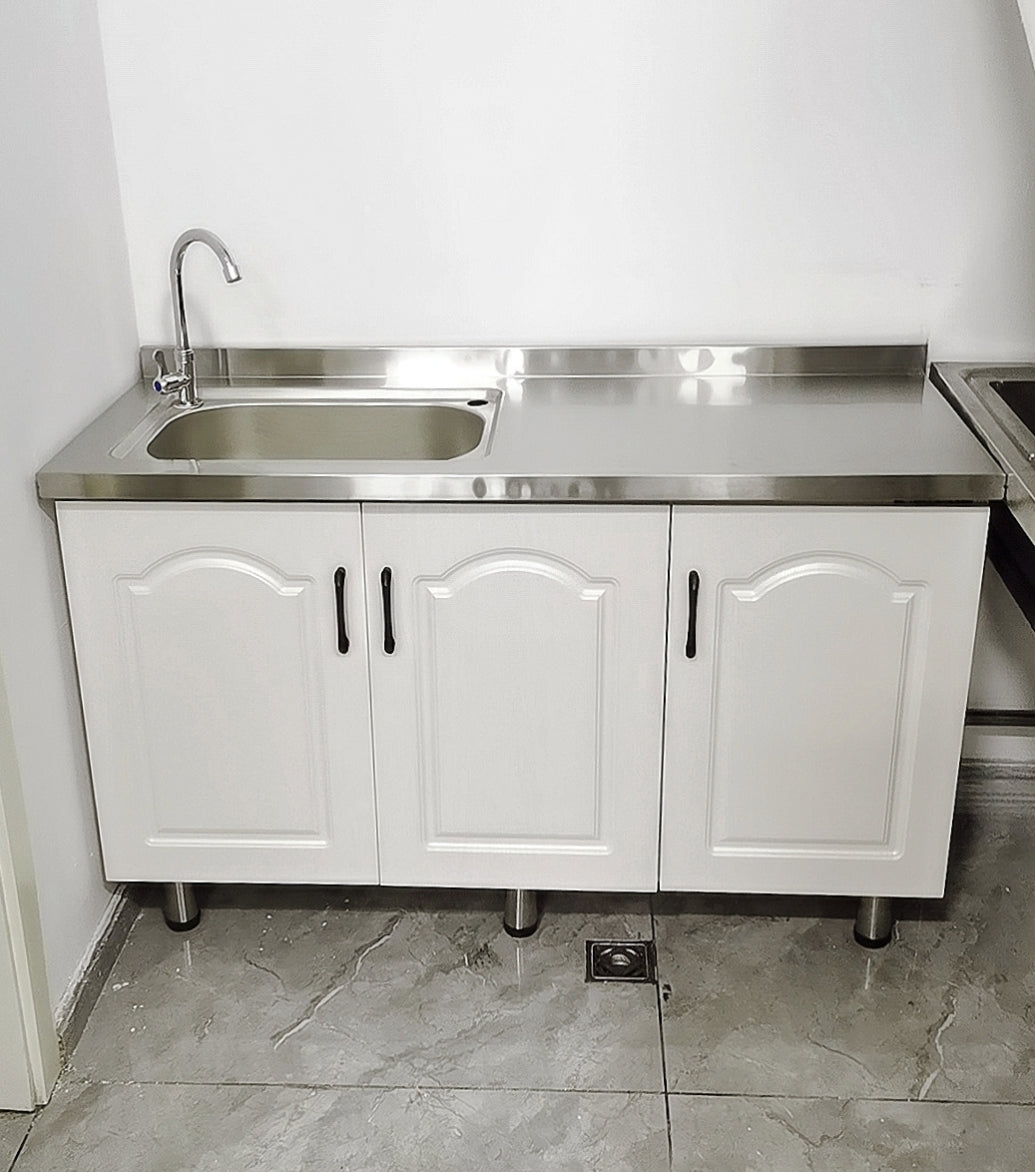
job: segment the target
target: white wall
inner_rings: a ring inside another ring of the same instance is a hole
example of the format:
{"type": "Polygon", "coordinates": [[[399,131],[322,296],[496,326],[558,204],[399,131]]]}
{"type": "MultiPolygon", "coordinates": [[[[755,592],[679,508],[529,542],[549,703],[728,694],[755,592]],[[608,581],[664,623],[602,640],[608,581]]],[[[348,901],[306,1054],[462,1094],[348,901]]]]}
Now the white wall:
{"type": "Polygon", "coordinates": [[[216,229],[238,255],[245,281],[227,290],[207,257],[190,280],[196,340],[245,344],[485,341],[842,340],[931,339],[936,357],[1029,357],[1035,348],[1035,223],[1028,196],[1035,174],[1035,82],[1014,0],[656,0],[647,4],[613,0],[398,0],[374,5],[366,0],[101,0],[103,37],[141,337],[164,340],[171,331],[165,268],[171,240],[192,222],[216,229]]]}
{"type": "Polygon", "coordinates": [[[1035,636],[1001,580],[990,564],[986,564],[986,570],[983,582],[969,703],[973,708],[1025,710],[1035,712],[1035,636]]]}
{"type": "Polygon", "coordinates": [[[13,734],[31,832],[52,1002],[57,1006],[94,935],[109,898],[101,875],[54,525],[37,504],[33,478],[38,467],[132,380],[137,339],[94,0],[5,0],[0,6],[0,253],[0,328],[3,332],[0,371],[0,654],[8,688],[13,734]]]}

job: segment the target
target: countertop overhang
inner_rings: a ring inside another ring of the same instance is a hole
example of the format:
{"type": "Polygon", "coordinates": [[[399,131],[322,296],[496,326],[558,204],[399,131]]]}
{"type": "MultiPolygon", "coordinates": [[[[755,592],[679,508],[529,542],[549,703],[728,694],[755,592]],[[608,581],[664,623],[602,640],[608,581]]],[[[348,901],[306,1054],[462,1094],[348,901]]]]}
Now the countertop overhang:
{"type": "Polygon", "coordinates": [[[1004,498],[1005,475],[926,376],[926,352],[923,346],[800,347],[667,346],[598,348],[369,348],[300,350],[213,349],[197,351],[201,400],[241,401],[298,390],[326,401],[343,392],[447,388],[496,390],[500,400],[487,449],[442,461],[267,461],[158,459],[148,454],[146,439],[181,408],[153,393],[146,371],[151,348],[141,350],[143,378],[43,467],[36,480],[43,500],[179,501],[384,501],[612,503],[979,504],[1004,498]]]}

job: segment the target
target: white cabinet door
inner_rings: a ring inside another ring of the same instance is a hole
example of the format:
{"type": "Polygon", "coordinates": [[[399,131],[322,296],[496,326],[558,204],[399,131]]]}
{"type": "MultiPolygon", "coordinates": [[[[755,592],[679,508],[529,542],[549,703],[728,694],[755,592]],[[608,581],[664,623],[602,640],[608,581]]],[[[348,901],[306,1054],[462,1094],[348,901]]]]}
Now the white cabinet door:
{"type": "Polygon", "coordinates": [[[363,506],[382,882],[513,888],[650,890],[656,888],[667,559],[667,508],[485,506],[363,506]],[[395,651],[386,652],[381,572],[389,567],[395,651]]]}
{"type": "Polygon", "coordinates": [[[823,508],[714,509],[687,507],[674,509],[661,874],[662,889],[843,894],[940,896],[943,887],[988,511],[964,508],[847,509],[823,508]],[[691,571],[699,573],[695,656],[687,657],[691,571]]]}
{"type": "Polygon", "coordinates": [[[106,873],[112,880],[302,882],[377,882],[377,869],[359,506],[65,504],[58,515],[106,873]],[[339,652],[335,573],[346,571],[342,590],[349,650],[339,652]]]}

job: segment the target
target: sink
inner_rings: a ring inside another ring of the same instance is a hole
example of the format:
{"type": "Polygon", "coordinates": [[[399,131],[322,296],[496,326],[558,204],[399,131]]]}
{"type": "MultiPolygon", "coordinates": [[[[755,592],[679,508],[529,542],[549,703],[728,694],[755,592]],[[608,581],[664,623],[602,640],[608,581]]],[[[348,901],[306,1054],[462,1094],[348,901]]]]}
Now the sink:
{"type": "Polygon", "coordinates": [[[1035,432],[1035,382],[1030,380],[992,379],[988,384],[1030,431],[1035,432]]]}
{"type": "MultiPolygon", "coordinates": [[[[448,460],[473,452],[482,441],[488,418],[480,412],[446,404],[393,402],[258,403],[211,404],[170,419],[146,446],[151,456],[164,459],[274,461],[284,460],[448,460]]],[[[471,406],[487,406],[485,399],[478,399],[471,406]]]]}

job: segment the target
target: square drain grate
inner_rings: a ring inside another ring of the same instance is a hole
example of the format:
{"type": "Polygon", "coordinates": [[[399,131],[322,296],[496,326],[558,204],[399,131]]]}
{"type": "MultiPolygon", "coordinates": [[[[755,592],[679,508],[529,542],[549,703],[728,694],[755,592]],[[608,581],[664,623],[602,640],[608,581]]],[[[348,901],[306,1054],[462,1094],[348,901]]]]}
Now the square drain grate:
{"type": "Polygon", "coordinates": [[[654,941],[604,941],[586,940],[586,982],[615,982],[654,983],[656,979],[656,955],[654,941]]]}

